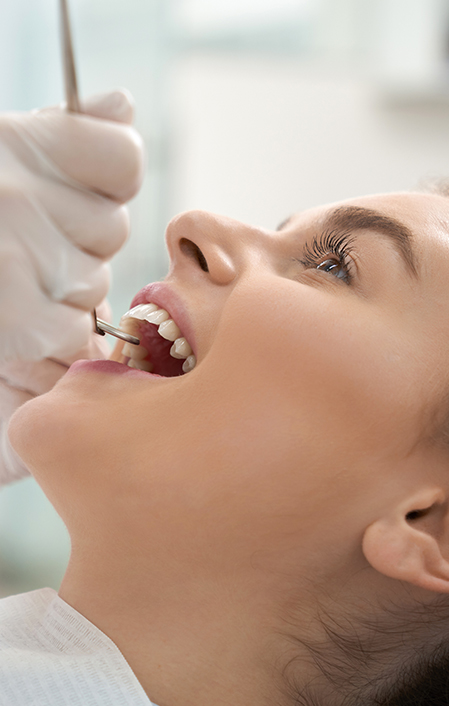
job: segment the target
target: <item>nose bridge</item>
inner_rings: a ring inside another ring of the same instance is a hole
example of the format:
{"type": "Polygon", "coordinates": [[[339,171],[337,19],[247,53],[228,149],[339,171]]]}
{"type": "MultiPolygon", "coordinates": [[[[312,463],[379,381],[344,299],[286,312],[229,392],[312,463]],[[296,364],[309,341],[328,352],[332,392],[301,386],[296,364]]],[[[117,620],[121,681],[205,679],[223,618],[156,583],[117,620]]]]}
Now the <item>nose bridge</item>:
{"type": "Polygon", "coordinates": [[[174,218],[170,223],[167,229],[166,240],[172,263],[176,264],[176,260],[186,248],[186,243],[194,244],[201,252],[205,259],[210,277],[219,284],[226,284],[232,282],[249,264],[254,255],[255,248],[267,247],[268,240],[266,232],[254,227],[240,222],[231,218],[202,211],[196,210],[186,212],[174,218]]]}

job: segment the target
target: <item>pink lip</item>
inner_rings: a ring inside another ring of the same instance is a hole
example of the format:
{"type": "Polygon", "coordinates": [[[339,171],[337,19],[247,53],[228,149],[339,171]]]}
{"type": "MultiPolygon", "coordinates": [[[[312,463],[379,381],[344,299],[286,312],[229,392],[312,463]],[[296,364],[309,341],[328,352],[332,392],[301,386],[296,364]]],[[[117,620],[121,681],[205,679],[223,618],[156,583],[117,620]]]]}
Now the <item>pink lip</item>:
{"type": "Polygon", "coordinates": [[[87,371],[100,372],[118,375],[128,375],[126,376],[145,378],[147,381],[149,377],[156,379],[166,379],[161,376],[131,368],[121,363],[105,359],[94,360],[80,359],[71,365],[66,374],[67,375],[73,374],[80,371],[87,371]]]}
{"type": "Polygon", "coordinates": [[[136,294],[131,303],[131,308],[140,304],[153,303],[168,311],[180,328],[183,335],[188,341],[191,346],[194,353],[196,356],[196,342],[195,337],[188,313],[184,305],[180,299],[166,283],[162,282],[156,282],[146,286],[136,294]]]}

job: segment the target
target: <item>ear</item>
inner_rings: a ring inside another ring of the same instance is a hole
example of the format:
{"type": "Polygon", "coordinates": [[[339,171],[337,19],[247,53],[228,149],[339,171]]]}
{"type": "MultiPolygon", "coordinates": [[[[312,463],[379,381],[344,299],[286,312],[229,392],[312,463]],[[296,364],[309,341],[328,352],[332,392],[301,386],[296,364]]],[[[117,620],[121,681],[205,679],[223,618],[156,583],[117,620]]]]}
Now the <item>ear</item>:
{"type": "Polygon", "coordinates": [[[365,530],[362,546],[364,555],[373,568],[389,577],[410,583],[425,589],[442,593],[449,593],[449,522],[447,497],[442,488],[424,488],[397,507],[392,512],[376,521],[365,530]]]}

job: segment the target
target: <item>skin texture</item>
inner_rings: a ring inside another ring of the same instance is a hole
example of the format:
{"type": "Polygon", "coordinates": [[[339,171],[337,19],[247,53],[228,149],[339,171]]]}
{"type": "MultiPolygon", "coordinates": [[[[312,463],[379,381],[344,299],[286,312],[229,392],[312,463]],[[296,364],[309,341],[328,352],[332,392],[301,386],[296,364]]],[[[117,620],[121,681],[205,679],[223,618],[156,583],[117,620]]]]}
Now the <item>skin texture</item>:
{"type": "Polygon", "coordinates": [[[427,439],[441,395],[448,388],[449,202],[441,196],[415,193],[372,196],[345,202],[398,218],[415,233],[420,281],[409,273],[393,244],[373,231],[360,232],[350,254],[352,281],[300,262],[304,245],[320,232],[324,216],[334,204],[297,214],[281,232],[270,232],[202,212],[185,213],[172,221],[166,234],[172,264],[166,280],[188,309],[196,339],[198,364],[192,372],[182,377],[148,381],[86,370],[65,376],[50,392],[25,405],[12,417],[10,439],[64,520],[72,537],[72,555],[59,595],[100,628],[118,645],[151,699],[160,706],[209,706],[287,703],[280,674],[294,653],[303,680],[315,674],[305,652],[287,636],[318,637],[320,628],[316,620],[318,602],[348,611],[392,598],[403,604],[412,596],[424,601],[449,590],[447,499],[449,495],[448,451],[427,439]],[[186,239],[200,248],[210,271],[204,272],[186,239]],[[425,509],[423,518],[407,522],[408,512],[425,509]]]}

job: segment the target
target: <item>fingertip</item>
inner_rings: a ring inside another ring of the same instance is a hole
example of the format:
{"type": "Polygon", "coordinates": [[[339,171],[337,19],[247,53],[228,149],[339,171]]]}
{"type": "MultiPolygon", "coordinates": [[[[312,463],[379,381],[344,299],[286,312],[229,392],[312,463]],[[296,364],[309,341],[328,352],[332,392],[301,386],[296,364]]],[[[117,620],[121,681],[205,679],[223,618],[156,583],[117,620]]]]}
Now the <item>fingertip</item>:
{"type": "Polygon", "coordinates": [[[66,289],[64,293],[64,298],[59,300],[75,308],[91,310],[99,305],[105,298],[110,287],[111,277],[111,268],[108,262],[98,261],[98,265],[93,268],[89,274],[86,271],[84,278],[76,273],[72,280],[66,282],[66,289]]]}
{"type": "Polygon", "coordinates": [[[146,162],[145,147],[142,136],[131,126],[123,135],[122,170],[119,176],[120,180],[111,191],[114,198],[120,203],[125,203],[135,196],[140,189],[144,178],[146,162]]]}
{"type": "Polygon", "coordinates": [[[61,304],[55,320],[55,324],[59,321],[58,329],[59,333],[58,339],[51,342],[51,347],[46,353],[46,357],[54,357],[63,360],[73,356],[76,351],[79,351],[87,345],[92,335],[93,327],[93,322],[91,312],[84,312],[79,309],[61,304]]]}
{"type": "Polygon", "coordinates": [[[108,231],[108,238],[104,246],[103,254],[99,256],[110,258],[121,249],[128,239],[130,232],[130,216],[128,208],[125,204],[120,205],[116,205],[114,210],[111,215],[108,231]]]}
{"type": "Polygon", "coordinates": [[[96,117],[126,124],[132,124],[134,117],[134,100],[131,94],[127,89],[120,88],[109,92],[95,95],[87,98],[82,104],[82,112],[93,117],[96,117]]]}

